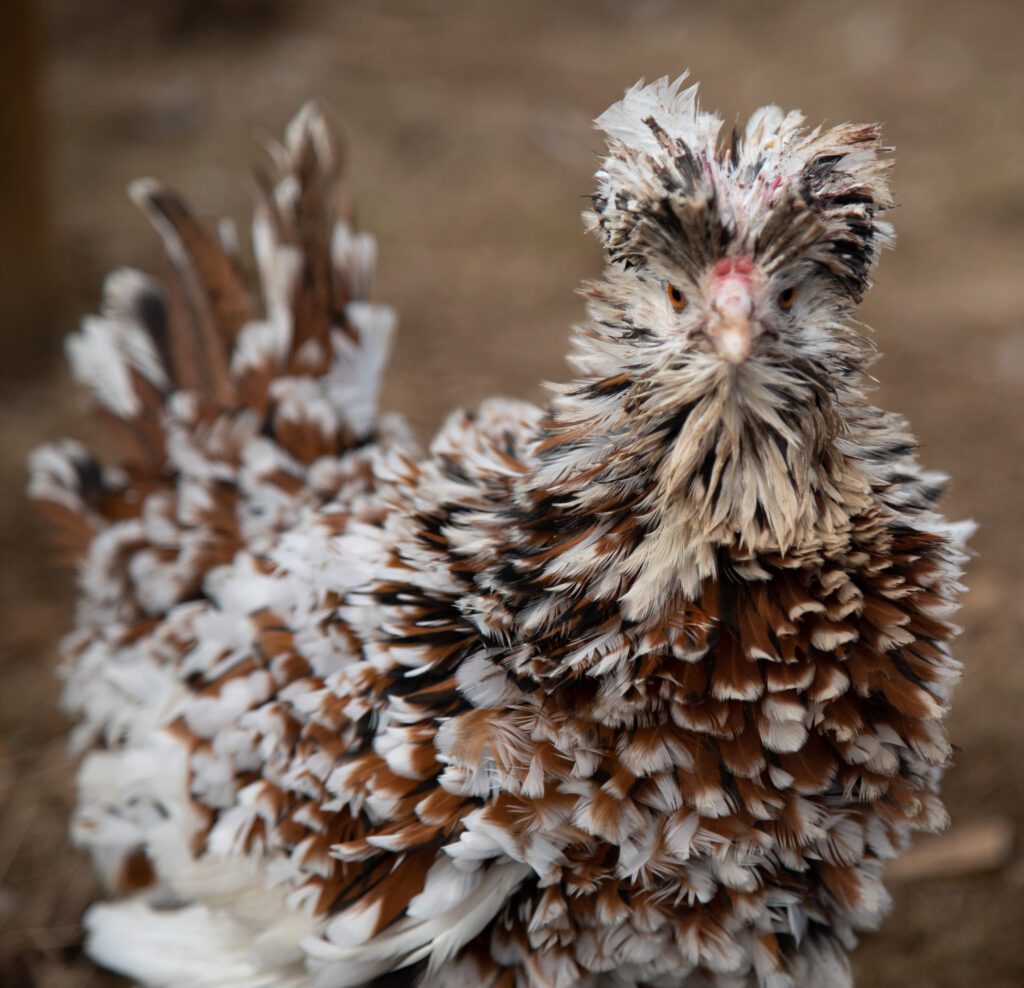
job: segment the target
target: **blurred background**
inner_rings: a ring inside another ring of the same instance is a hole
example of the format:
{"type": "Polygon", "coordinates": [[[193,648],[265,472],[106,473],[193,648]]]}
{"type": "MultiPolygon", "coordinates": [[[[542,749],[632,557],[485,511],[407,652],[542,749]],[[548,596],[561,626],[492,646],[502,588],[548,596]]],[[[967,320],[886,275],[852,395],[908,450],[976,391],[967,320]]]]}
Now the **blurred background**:
{"type": "Polygon", "coordinates": [[[539,398],[539,380],[559,378],[568,326],[583,314],[574,287],[599,271],[600,257],[579,223],[600,142],[589,121],[637,79],[692,69],[708,106],[740,119],[764,101],[802,107],[812,122],[880,119],[897,150],[898,250],[885,257],[862,313],[882,348],[880,403],[910,415],[929,465],[954,474],[949,514],[979,520],[959,653],[967,666],[949,727],[959,751],[944,788],[955,825],[939,842],[922,842],[893,878],[894,910],[880,933],[867,938],[855,957],[859,985],[1018,988],[1024,984],[1024,459],[1024,9],[1017,0],[862,0],[858,3],[629,0],[446,3],[298,0],[1,0],[0,5],[0,756],[0,986],[107,987],[121,982],[93,969],[80,950],[79,917],[96,892],[88,866],[67,844],[64,829],[74,794],[55,669],[55,643],[70,623],[72,578],[49,560],[41,530],[23,499],[25,457],[34,444],[66,434],[91,435],[84,398],[70,383],[60,356],[60,338],[97,304],[102,274],[125,262],[159,272],[158,241],[123,194],[128,180],[153,173],[178,188],[204,217],[246,220],[260,135],[278,132],[303,101],[316,97],[331,107],[348,138],[361,223],[381,240],[379,296],[399,308],[403,324],[384,399],[427,437],[447,410],[497,392],[539,398]]]}

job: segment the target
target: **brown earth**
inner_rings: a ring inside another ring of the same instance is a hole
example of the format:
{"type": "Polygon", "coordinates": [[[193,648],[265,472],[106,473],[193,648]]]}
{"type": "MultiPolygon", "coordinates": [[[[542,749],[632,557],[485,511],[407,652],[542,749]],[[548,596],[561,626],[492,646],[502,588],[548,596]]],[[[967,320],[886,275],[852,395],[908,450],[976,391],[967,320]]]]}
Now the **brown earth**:
{"type": "MultiPolygon", "coordinates": [[[[154,172],[183,191],[204,215],[245,217],[255,135],[277,131],[302,101],[314,96],[330,104],[349,135],[362,224],[379,234],[382,263],[379,294],[399,308],[404,324],[386,391],[386,406],[405,412],[425,437],[447,409],[497,392],[537,397],[537,381],[560,377],[567,326],[583,312],[573,287],[600,268],[597,249],[582,233],[579,217],[599,142],[588,121],[636,79],[692,69],[709,103],[731,118],[767,101],[801,106],[812,120],[881,119],[898,151],[898,251],[885,258],[863,314],[882,348],[880,401],[911,416],[928,464],[955,475],[948,512],[980,521],[959,649],[966,671],[949,725],[959,751],[944,788],[956,828],[991,815],[1006,815],[1018,836],[1024,826],[1024,571],[1022,560],[1024,461],[1024,255],[1024,8],[1012,0],[965,4],[944,0],[673,3],[668,0],[468,3],[193,0],[51,0],[46,8],[45,96],[62,331],[95,305],[102,272],[121,263],[158,268],[157,240],[121,194],[130,178],[154,172]]],[[[40,530],[22,500],[24,456],[35,443],[69,432],[87,434],[82,396],[58,372],[5,389],[1,400],[0,630],[0,985],[61,987],[117,985],[81,955],[78,919],[95,890],[87,864],[69,848],[64,834],[73,787],[54,672],[54,644],[71,619],[71,579],[47,560],[40,530]]],[[[860,988],[1018,988],[1024,984],[1024,859],[1019,848],[996,870],[957,878],[902,881],[883,931],[867,938],[855,957],[860,988]]]]}

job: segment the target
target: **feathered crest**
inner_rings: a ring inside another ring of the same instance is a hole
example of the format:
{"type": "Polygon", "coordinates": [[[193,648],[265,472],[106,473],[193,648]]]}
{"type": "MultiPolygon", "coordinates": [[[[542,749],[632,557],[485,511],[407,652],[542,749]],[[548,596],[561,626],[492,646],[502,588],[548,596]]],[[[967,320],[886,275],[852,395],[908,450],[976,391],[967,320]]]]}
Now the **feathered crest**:
{"type": "Polygon", "coordinates": [[[638,84],[594,122],[609,138],[609,154],[599,171],[592,218],[612,261],[635,267],[668,262],[696,275],[711,262],[732,251],[752,254],[770,271],[797,260],[811,261],[830,273],[855,301],[864,293],[880,249],[891,241],[891,228],[878,215],[894,205],[884,176],[888,166],[877,125],[843,124],[827,130],[805,130],[803,114],[766,106],[753,113],[742,136],[735,128],[727,140],[721,142],[722,118],[699,109],[696,85],[682,89],[686,74],[672,82],[666,77],[647,85],[638,84]]]}

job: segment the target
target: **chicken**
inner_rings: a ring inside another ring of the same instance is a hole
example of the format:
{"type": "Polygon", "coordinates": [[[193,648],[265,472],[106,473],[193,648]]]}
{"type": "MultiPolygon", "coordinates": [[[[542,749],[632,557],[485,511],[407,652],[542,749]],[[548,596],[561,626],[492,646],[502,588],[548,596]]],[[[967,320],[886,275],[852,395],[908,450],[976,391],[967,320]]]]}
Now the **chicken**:
{"type": "Polygon", "coordinates": [[[554,387],[547,407],[500,399],[450,417],[424,453],[397,419],[376,414],[376,394],[395,318],[369,299],[376,243],[353,228],[339,149],[321,113],[307,107],[291,125],[254,213],[255,287],[243,275],[229,236],[219,241],[155,181],[132,187],[165,243],[174,273],[166,283],[127,269],[109,276],[102,310],[68,343],[71,360],[124,444],[121,464],[106,467],[68,441],[35,453],[31,491],[79,562],[81,603],[63,655],[81,765],[73,838],[90,852],[112,898],[86,915],[91,955],[144,985],[225,988],[417,985],[423,988],[783,988],[850,984],[847,951],[887,910],[882,870],[916,832],[945,825],[937,788],[951,748],[941,723],[960,667],[948,651],[968,525],[949,525],[934,509],[946,478],[920,468],[906,423],[866,399],[873,349],[851,322],[881,249],[890,244],[888,162],[875,125],[806,130],[801,115],[765,106],[723,141],[721,119],[702,110],[682,78],[637,85],[596,121],[609,140],[587,221],[608,255],[603,278],[585,286],[589,319],[575,331],[571,381],[554,387]]]}

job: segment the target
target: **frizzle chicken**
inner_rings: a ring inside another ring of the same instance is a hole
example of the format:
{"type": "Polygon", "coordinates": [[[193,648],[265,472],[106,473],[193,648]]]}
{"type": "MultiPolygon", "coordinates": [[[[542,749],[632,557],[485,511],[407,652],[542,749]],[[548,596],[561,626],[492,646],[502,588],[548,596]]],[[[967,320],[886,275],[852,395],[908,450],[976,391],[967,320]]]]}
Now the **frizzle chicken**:
{"type": "Polygon", "coordinates": [[[576,331],[572,381],[555,388],[547,408],[501,399],[450,417],[425,453],[374,403],[394,318],[369,299],[375,241],[354,230],[337,147],[321,114],[307,107],[290,127],[254,217],[255,289],[233,254],[154,181],[132,189],[164,240],[174,271],[166,283],[127,269],[109,276],[103,309],[68,345],[76,374],[90,384],[126,449],[120,466],[103,466],[70,441],[36,452],[32,492],[81,561],[77,627],[65,643],[67,705],[79,719],[80,799],[72,833],[90,851],[114,899],[87,914],[92,956],[146,985],[221,988],[417,985],[423,988],[775,988],[849,985],[846,951],[886,910],[883,868],[915,832],[945,824],[936,787],[951,750],[941,724],[959,667],[948,651],[966,530],[934,512],[945,478],[920,469],[905,422],[866,400],[871,347],[850,323],[880,250],[891,241],[887,163],[875,125],[806,131],[801,116],[768,106],[723,140],[721,119],[698,108],[694,89],[664,80],[635,87],[596,121],[610,141],[587,220],[608,253],[603,279],[586,286],[589,319],[576,331]]]}

